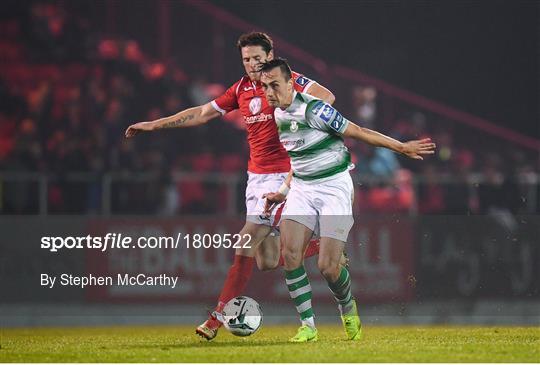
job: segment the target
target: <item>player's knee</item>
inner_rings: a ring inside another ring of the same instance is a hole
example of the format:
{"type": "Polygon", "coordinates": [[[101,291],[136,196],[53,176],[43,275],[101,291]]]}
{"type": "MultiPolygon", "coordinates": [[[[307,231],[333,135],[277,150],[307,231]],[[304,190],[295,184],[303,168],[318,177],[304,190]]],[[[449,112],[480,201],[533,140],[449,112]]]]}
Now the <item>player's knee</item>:
{"type": "Polygon", "coordinates": [[[320,257],[318,261],[318,266],[319,270],[325,279],[330,282],[334,282],[338,279],[340,271],[339,263],[336,263],[331,260],[323,258],[320,257]]]}
{"type": "Polygon", "coordinates": [[[257,266],[260,271],[267,271],[275,269],[278,266],[279,262],[279,258],[274,258],[273,255],[269,255],[267,252],[263,252],[259,251],[256,255],[256,260],[257,266]]]}
{"type": "Polygon", "coordinates": [[[296,249],[290,247],[284,246],[282,252],[285,267],[289,269],[298,267],[301,263],[302,259],[302,255],[300,251],[296,249]]]}
{"type": "Polygon", "coordinates": [[[267,259],[263,259],[261,260],[257,260],[257,266],[259,270],[264,271],[268,271],[276,269],[278,266],[279,261],[267,259]]]}

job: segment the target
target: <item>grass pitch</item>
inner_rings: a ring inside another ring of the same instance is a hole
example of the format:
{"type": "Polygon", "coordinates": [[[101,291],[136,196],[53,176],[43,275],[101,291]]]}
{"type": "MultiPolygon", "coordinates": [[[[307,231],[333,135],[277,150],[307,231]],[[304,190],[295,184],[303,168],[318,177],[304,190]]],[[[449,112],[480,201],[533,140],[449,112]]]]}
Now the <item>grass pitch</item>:
{"type": "Polygon", "coordinates": [[[320,339],[317,343],[287,344],[287,339],[295,334],[296,326],[267,326],[251,337],[244,338],[234,337],[222,329],[215,341],[207,342],[195,337],[193,326],[93,327],[1,329],[0,362],[307,362],[540,362],[540,327],[417,327],[411,326],[389,327],[365,327],[363,340],[356,342],[345,341],[342,328],[337,326],[319,326],[320,339]]]}

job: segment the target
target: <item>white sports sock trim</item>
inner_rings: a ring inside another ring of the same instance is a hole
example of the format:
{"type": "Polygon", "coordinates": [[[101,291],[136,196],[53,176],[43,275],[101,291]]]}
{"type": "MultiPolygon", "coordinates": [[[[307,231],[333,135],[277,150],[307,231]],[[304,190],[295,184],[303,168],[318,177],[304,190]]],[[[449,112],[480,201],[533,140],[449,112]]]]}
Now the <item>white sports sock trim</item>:
{"type": "Polygon", "coordinates": [[[306,325],[313,329],[317,328],[315,326],[315,324],[314,317],[309,317],[302,320],[301,321],[302,325],[306,325]]]}
{"type": "Polygon", "coordinates": [[[297,278],[293,279],[286,279],[286,284],[289,285],[293,284],[300,281],[306,277],[306,273],[303,274],[303,275],[297,278]]]}
{"type": "Polygon", "coordinates": [[[311,300],[309,299],[300,305],[296,307],[298,313],[301,313],[311,308],[312,308],[311,300]]]}
{"type": "Polygon", "coordinates": [[[310,291],[311,291],[311,287],[308,283],[308,285],[301,287],[291,292],[290,293],[291,298],[294,299],[299,296],[310,291]]]}

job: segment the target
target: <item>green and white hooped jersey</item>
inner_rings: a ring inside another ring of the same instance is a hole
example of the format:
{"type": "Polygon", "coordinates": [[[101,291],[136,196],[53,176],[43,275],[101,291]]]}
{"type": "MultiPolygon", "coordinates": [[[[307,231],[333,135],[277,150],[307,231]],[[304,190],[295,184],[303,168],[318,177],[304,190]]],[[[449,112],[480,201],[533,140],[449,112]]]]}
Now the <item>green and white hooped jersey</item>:
{"type": "Polygon", "coordinates": [[[289,155],[294,176],[303,180],[316,180],[330,177],[341,172],[354,168],[348,149],[344,144],[342,136],[349,123],[335,108],[319,99],[306,94],[294,92],[293,102],[286,110],[276,108],[274,113],[279,133],[280,140],[289,155]]]}

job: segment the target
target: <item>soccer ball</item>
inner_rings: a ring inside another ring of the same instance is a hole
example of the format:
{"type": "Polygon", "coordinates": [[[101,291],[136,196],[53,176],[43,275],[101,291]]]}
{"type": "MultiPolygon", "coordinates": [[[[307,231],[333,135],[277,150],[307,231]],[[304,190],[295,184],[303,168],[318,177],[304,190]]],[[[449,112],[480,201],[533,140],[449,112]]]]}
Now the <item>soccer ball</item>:
{"type": "Polygon", "coordinates": [[[262,324],[262,313],[259,304],[252,298],[244,296],[239,296],[230,300],[223,309],[222,314],[222,321],[224,326],[234,335],[243,337],[251,335],[257,331],[262,324]]]}

